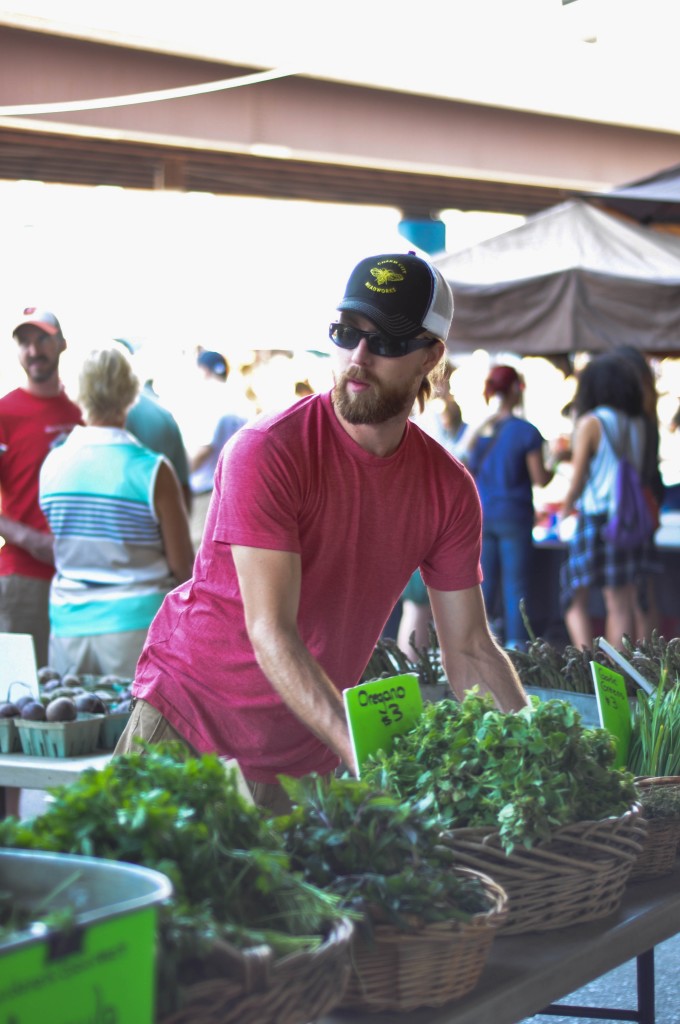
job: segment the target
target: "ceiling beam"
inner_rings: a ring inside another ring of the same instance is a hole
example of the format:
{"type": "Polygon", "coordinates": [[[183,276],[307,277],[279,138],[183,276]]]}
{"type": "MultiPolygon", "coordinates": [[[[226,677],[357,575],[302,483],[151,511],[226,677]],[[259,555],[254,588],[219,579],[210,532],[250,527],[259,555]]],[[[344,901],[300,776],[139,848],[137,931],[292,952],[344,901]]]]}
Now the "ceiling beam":
{"type": "MultiPolygon", "coordinates": [[[[157,102],[16,116],[0,116],[0,178],[151,189],[166,188],[248,196],[390,206],[413,218],[436,216],[441,210],[454,209],[530,214],[578,194],[599,192],[677,163],[677,134],[593,123],[293,75],[247,87],[157,102]]],[[[79,101],[181,87],[239,77],[254,70],[207,60],[4,26],[0,21],[0,66],[3,70],[2,107],[79,101]]]]}

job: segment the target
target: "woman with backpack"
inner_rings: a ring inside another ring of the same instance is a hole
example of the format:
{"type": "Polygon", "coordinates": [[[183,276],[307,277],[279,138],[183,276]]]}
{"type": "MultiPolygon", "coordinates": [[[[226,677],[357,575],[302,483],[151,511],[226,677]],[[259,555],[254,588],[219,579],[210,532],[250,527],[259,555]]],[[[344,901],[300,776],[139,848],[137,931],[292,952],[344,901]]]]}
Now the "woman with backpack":
{"type": "Polygon", "coordinates": [[[592,647],[593,637],[590,603],[591,588],[601,589],[605,610],[605,638],[619,650],[624,634],[634,639],[636,588],[649,573],[648,542],[641,540],[623,547],[606,536],[621,457],[626,455],[639,475],[643,469],[645,446],[645,426],[642,389],[636,372],[631,363],[613,351],[592,357],[580,373],[572,406],[576,418],[572,442],[572,478],[561,509],[561,518],[577,513],[576,525],[569,544],[567,559],[561,569],[560,588],[566,626],[572,643],[579,649],[592,647]]]}

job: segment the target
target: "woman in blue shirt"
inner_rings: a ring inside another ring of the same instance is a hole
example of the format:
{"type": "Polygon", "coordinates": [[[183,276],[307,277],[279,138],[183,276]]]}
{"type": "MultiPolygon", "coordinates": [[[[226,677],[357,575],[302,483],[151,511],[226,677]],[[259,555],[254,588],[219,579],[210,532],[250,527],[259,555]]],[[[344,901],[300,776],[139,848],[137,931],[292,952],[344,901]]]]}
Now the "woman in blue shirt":
{"type": "Polygon", "coordinates": [[[482,557],[483,582],[482,587],[487,613],[491,617],[500,597],[503,616],[506,648],[523,648],[528,638],[519,603],[529,598],[533,553],[532,532],[534,521],[533,486],[545,486],[552,479],[554,471],[546,467],[543,456],[544,439],[536,427],[514,412],[522,403],[524,383],[515,368],[505,365],[492,367],[485,383],[484,397],[492,413],[481,424],[468,430],[461,443],[461,456],[475,478],[483,512],[482,557]]]}

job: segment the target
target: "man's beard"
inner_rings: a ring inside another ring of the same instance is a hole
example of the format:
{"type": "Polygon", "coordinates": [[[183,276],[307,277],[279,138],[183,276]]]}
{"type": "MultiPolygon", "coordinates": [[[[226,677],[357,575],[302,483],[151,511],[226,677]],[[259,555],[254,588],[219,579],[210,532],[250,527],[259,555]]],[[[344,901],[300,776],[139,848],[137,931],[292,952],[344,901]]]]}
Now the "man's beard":
{"type": "Polygon", "coordinates": [[[333,401],[338,414],[347,422],[353,425],[376,425],[385,422],[406,411],[410,414],[417,392],[417,387],[413,381],[398,386],[391,387],[382,383],[363,371],[347,371],[338,376],[333,389],[333,401]],[[348,383],[351,379],[372,384],[370,389],[356,393],[349,390],[348,383]]]}
{"type": "Polygon", "coordinates": [[[49,359],[45,358],[32,361],[24,368],[30,380],[36,383],[43,383],[51,379],[55,373],[57,364],[49,359]]]}

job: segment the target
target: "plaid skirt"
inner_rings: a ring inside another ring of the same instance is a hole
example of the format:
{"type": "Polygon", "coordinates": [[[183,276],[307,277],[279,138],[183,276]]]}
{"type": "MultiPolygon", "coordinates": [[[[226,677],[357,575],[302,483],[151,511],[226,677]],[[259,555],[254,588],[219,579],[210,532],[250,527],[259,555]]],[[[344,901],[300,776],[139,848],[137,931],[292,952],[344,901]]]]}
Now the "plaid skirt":
{"type": "Polygon", "coordinates": [[[591,515],[579,514],[574,532],[568,547],[568,555],[560,570],[560,603],[563,614],[569,607],[575,591],[580,588],[616,588],[632,583],[637,584],[643,609],[646,603],[645,595],[647,579],[650,573],[660,571],[661,567],[655,557],[655,550],[652,542],[626,549],[616,548],[602,540],[602,528],[607,521],[607,514],[591,515]]]}

